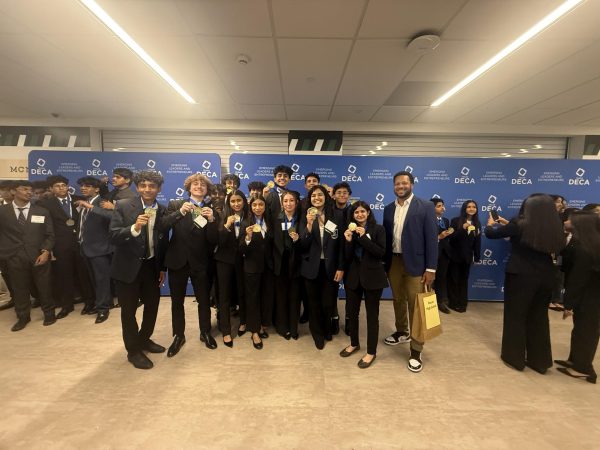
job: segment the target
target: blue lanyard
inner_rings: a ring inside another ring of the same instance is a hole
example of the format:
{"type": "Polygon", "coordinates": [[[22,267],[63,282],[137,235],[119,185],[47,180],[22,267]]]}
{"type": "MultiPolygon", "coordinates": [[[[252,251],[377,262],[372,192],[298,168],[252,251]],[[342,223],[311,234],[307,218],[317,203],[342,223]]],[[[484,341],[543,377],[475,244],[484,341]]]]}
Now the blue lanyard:
{"type": "Polygon", "coordinates": [[[158,204],[157,200],[154,201],[152,205],[148,206],[147,207],[142,199],[142,205],[144,209],[148,208],[157,209],[158,205],[158,204]]]}
{"type": "Polygon", "coordinates": [[[255,219],[255,223],[259,224],[261,226],[261,230],[262,229],[264,222],[264,217],[263,217],[259,219],[255,216],[254,215],[255,219]]]}
{"type": "Polygon", "coordinates": [[[288,221],[287,217],[284,212],[284,215],[285,229],[288,230],[291,228],[289,227],[294,227],[296,222],[296,218],[297,217],[293,216],[291,221],[291,225],[288,225],[288,221]]]}
{"type": "Polygon", "coordinates": [[[189,200],[191,203],[198,207],[204,207],[205,203],[204,199],[203,201],[199,203],[194,200],[190,197],[189,200]]]}

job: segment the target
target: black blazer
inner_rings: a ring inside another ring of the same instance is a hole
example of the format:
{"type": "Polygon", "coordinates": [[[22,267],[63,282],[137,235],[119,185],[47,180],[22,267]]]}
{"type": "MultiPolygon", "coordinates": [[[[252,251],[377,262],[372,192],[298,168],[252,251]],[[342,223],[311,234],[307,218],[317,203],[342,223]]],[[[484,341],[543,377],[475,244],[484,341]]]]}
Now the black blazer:
{"type": "Polygon", "coordinates": [[[279,194],[274,187],[265,198],[266,208],[269,212],[269,217],[276,217],[281,211],[281,202],[279,194]]]}
{"type": "Polygon", "coordinates": [[[388,286],[387,277],[384,268],[383,261],[386,249],[386,236],[385,229],[380,224],[373,224],[367,226],[366,232],[361,238],[354,232],[352,242],[347,242],[344,236],[345,255],[348,268],[345,278],[345,286],[351,289],[357,289],[359,285],[368,290],[382,289],[388,286]],[[356,250],[359,247],[363,249],[362,258],[358,256],[356,250]]]}
{"type": "Polygon", "coordinates": [[[321,257],[321,250],[323,249],[325,260],[325,265],[327,276],[332,281],[337,270],[344,270],[344,258],[343,253],[344,247],[342,241],[344,240],[343,233],[345,229],[342,214],[334,209],[332,217],[326,217],[325,223],[330,221],[337,225],[336,233],[332,234],[325,230],[324,235],[323,242],[321,242],[320,232],[317,220],[313,223],[312,230],[308,232],[306,216],[302,217],[300,223],[300,245],[302,253],[301,264],[301,275],[308,279],[315,279],[318,275],[321,257]]]}
{"type": "Polygon", "coordinates": [[[24,233],[19,225],[17,219],[12,203],[0,206],[0,260],[7,260],[16,254],[23,247],[29,259],[33,263],[41,253],[41,249],[51,251],[53,248],[55,240],[52,221],[50,214],[46,209],[38,205],[30,204],[30,208],[28,214],[24,233]],[[32,216],[39,216],[44,217],[43,223],[32,223],[32,216]]]}
{"type": "MultiPolygon", "coordinates": [[[[446,236],[444,239],[438,240],[438,257],[443,256],[449,259],[451,251],[450,242],[450,236],[446,236]]],[[[438,229],[438,235],[444,231],[446,231],[450,226],[450,221],[446,218],[442,216],[442,222],[444,223],[444,227],[440,227],[436,217],[437,231],[438,229]]]]}
{"type": "Polygon", "coordinates": [[[460,217],[454,217],[451,222],[451,227],[454,228],[454,233],[449,236],[451,251],[450,256],[452,261],[462,263],[469,264],[480,261],[481,245],[481,233],[479,228],[477,228],[469,234],[460,223],[460,217]]]}
{"type": "MultiPolygon", "coordinates": [[[[283,263],[284,252],[287,250],[288,265],[289,273],[283,275],[288,275],[291,277],[300,277],[300,238],[294,243],[287,232],[282,229],[282,224],[285,223],[283,211],[273,220],[273,269],[276,276],[282,275],[281,270],[283,263]]],[[[297,233],[299,233],[299,212],[297,210],[295,228],[297,233]]]]}
{"type": "Polygon", "coordinates": [[[102,200],[99,195],[92,203],[93,208],[88,210],[83,229],[83,233],[81,247],[83,254],[87,257],[94,257],[108,255],[112,253],[113,249],[110,242],[109,229],[113,211],[104,209],[99,206],[102,200]]]}
{"type": "Polygon", "coordinates": [[[213,256],[215,247],[218,242],[218,228],[219,218],[211,204],[205,206],[212,208],[215,219],[212,223],[208,223],[204,228],[200,228],[194,224],[191,212],[184,215],[179,211],[185,200],[172,200],[169,205],[160,225],[161,231],[166,235],[170,229],[172,231],[165,259],[165,264],[168,269],[176,270],[182,268],[188,263],[192,270],[208,270],[210,262],[213,256]]]}
{"type": "Polygon", "coordinates": [[[273,270],[273,229],[272,224],[267,223],[267,231],[263,237],[261,232],[253,232],[251,241],[247,245],[245,241],[246,235],[246,227],[254,224],[253,218],[242,221],[239,239],[239,244],[240,252],[244,260],[244,272],[253,274],[262,273],[266,270],[273,270]]]}
{"type": "Polygon", "coordinates": [[[218,245],[214,255],[214,260],[229,264],[235,264],[239,257],[241,257],[239,245],[239,240],[245,233],[241,226],[240,227],[239,237],[236,237],[235,230],[235,225],[232,225],[230,231],[223,225],[227,221],[227,217],[223,217],[219,222],[218,229],[218,245]]]}
{"type": "MultiPolygon", "coordinates": [[[[570,246],[570,267],[565,276],[565,286],[564,305],[567,310],[572,310],[580,305],[589,303],[589,301],[596,302],[600,301],[600,297],[598,294],[600,291],[600,264],[597,259],[595,260],[576,242],[571,239],[570,246]]],[[[590,315],[593,312],[585,312],[590,315]]]]}
{"type": "Polygon", "coordinates": [[[80,214],[74,204],[75,201],[83,199],[82,197],[72,196],[70,206],[71,216],[67,215],[63,209],[60,200],[56,197],[51,197],[42,199],[37,203],[48,210],[52,219],[55,238],[54,250],[59,250],[75,248],[77,244],[77,240],[79,225],[80,214]],[[73,226],[68,226],[66,223],[70,217],[75,223],[73,226]]]}
{"type": "Polygon", "coordinates": [[[554,270],[552,256],[548,254],[535,250],[521,243],[521,229],[513,218],[507,225],[495,226],[486,226],[485,231],[486,237],[493,239],[510,238],[511,246],[511,253],[505,271],[506,273],[535,275],[536,277],[545,277],[549,280],[554,279],[554,270]]]}

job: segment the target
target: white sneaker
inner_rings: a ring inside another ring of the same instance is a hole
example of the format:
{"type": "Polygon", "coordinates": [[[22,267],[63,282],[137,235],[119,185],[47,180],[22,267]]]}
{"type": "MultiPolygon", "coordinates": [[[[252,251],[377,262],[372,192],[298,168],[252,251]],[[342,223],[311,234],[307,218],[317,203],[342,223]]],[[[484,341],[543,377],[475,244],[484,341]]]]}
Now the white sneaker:
{"type": "Polygon", "coordinates": [[[394,346],[399,344],[403,344],[410,343],[411,339],[410,336],[404,333],[400,332],[394,332],[389,336],[384,339],[384,343],[388,345],[394,346]]]}

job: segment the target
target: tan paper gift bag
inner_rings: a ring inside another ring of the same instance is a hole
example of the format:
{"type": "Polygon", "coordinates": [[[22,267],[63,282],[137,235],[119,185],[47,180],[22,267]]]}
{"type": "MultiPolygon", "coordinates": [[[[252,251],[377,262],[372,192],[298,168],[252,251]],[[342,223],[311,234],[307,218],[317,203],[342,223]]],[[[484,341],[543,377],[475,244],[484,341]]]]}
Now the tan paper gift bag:
{"type": "Polygon", "coordinates": [[[411,333],[411,338],[420,343],[426,342],[441,334],[442,331],[436,295],[434,291],[425,287],[425,292],[417,294],[412,320],[411,333]]]}

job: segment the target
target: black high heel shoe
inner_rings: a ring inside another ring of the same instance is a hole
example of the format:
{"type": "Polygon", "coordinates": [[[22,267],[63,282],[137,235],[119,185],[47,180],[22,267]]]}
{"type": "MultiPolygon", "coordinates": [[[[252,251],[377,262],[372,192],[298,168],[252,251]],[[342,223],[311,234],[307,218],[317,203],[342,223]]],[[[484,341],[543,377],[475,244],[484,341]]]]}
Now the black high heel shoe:
{"type": "MultiPolygon", "coordinates": [[[[232,339],[228,342],[226,342],[223,338],[223,344],[228,347],[231,348],[233,347],[233,339],[232,339]]],[[[230,337],[231,339],[231,336],[230,337]]]]}
{"type": "Polygon", "coordinates": [[[242,330],[238,328],[238,331],[237,332],[239,337],[243,336],[247,331],[247,329],[242,330]]]}
{"type": "Polygon", "coordinates": [[[569,372],[568,368],[557,368],[558,371],[573,378],[584,379],[588,382],[594,384],[596,384],[597,379],[597,375],[596,374],[590,375],[586,374],[576,375],[569,372]]]}
{"type": "MultiPolygon", "coordinates": [[[[253,345],[255,349],[259,350],[263,348],[263,343],[261,339],[259,342],[255,342],[253,337],[251,335],[251,338],[253,345]]],[[[259,337],[260,339],[260,336],[259,337]]]]}
{"type": "Polygon", "coordinates": [[[569,368],[573,365],[571,361],[567,360],[554,360],[554,364],[555,363],[561,366],[569,368]]]}

